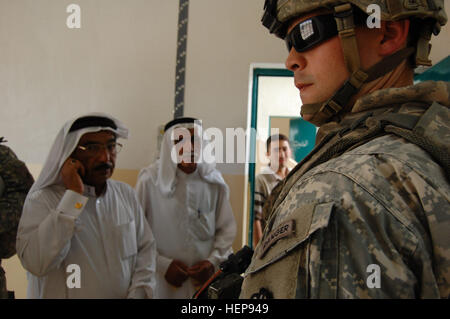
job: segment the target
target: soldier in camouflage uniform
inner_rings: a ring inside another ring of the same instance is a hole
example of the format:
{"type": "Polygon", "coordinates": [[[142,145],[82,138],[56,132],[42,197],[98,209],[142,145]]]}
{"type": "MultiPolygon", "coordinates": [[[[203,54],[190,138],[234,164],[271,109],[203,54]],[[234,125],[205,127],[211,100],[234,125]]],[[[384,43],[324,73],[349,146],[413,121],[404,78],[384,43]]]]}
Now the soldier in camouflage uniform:
{"type": "Polygon", "coordinates": [[[286,65],[292,71],[303,102],[301,113],[305,119],[320,127],[314,149],[288,176],[274,192],[265,208],[269,215],[264,233],[245,274],[240,298],[450,298],[450,110],[450,84],[446,82],[426,82],[413,85],[413,68],[417,65],[432,65],[428,59],[431,34],[437,35],[447,20],[443,0],[412,1],[386,0],[355,0],[349,1],[327,0],[266,0],[263,24],[278,36],[285,39],[289,49],[286,65]],[[367,10],[372,3],[381,11],[380,28],[369,29],[367,10]]]}
{"type": "Polygon", "coordinates": [[[1,259],[9,258],[16,253],[16,237],[17,229],[21,214],[24,201],[26,196],[34,181],[24,163],[19,160],[11,149],[6,146],[1,144],[4,139],[0,137],[0,298],[8,298],[5,273],[1,265],[1,259]]]}

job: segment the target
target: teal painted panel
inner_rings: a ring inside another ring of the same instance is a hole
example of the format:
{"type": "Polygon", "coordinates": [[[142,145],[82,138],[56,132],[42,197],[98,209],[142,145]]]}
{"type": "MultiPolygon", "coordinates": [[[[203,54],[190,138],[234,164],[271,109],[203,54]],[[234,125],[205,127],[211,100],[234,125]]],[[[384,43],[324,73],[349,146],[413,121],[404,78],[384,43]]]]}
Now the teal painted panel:
{"type": "Polygon", "coordinates": [[[316,127],[312,124],[300,118],[296,119],[290,119],[290,128],[289,137],[294,159],[299,162],[308,155],[308,154],[314,147],[316,135],[316,127]]]}
{"type": "Polygon", "coordinates": [[[430,80],[439,81],[450,81],[450,56],[449,56],[426,71],[420,74],[415,75],[414,80],[417,81],[422,82],[430,80]]]}

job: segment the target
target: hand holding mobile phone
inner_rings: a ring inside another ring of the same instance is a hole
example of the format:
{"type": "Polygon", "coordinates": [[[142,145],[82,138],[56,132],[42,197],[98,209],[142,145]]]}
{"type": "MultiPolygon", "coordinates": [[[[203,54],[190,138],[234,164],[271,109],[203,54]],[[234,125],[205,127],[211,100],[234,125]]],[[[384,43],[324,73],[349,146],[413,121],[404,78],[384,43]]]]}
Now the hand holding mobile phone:
{"type": "Polygon", "coordinates": [[[78,193],[83,194],[84,190],[83,182],[82,178],[85,173],[85,169],[83,165],[80,161],[73,158],[69,157],[65,162],[62,167],[60,172],[64,186],[69,189],[78,193]]]}

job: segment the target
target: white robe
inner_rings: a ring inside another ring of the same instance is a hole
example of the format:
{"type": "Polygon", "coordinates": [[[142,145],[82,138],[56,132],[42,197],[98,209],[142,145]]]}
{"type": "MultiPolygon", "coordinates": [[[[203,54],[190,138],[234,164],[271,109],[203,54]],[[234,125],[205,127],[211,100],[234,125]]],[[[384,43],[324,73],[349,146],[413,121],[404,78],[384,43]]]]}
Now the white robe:
{"type": "Polygon", "coordinates": [[[61,180],[60,171],[64,163],[77,146],[79,140],[84,134],[106,130],[113,132],[117,138],[128,138],[128,130],[122,122],[105,113],[91,113],[83,116],[97,116],[109,118],[117,127],[103,126],[86,127],[70,132],[70,128],[79,117],[69,120],[58,132],[39,176],[28,193],[19,225],[16,247],[18,256],[28,273],[28,298],[149,298],[153,297],[156,254],[154,238],[133,189],[124,183],[108,180],[106,192],[97,198],[93,187],[85,185],[85,196],[65,189],[61,180]],[[78,272],[68,266],[78,265],[80,273],[80,288],[72,288],[68,284],[78,272]]]}
{"type": "Polygon", "coordinates": [[[28,298],[149,298],[153,297],[156,250],[154,239],[134,191],[129,185],[108,179],[106,192],[97,198],[93,187],[85,185],[85,196],[66,189],[61,185],[55,184],[39,190],[30,195],[26,200],[18,231],[17,246],[17,253],[23,265],[29,272],[28,298]],[[75,271],[67,272],[67,267],[72,264],[78,265],[80,272],[80,288],[69,288],[66,281],[72,281],[70,277],[75,271]]]}
{"type": "MultiPolygon", "coordinates": [[[[171,262],[175,259],[182,261],[189,267],[202,260],[208,260],[216,267],[232,253],[231,246],[236,234],[236,224],[228,198],[226,185],[222,183],[217,183],[208,182],[199,175],[198,168],[193,174],[185,174],[180,169],[176,169],[176,185],[172,194],[164,196],[154,182],[156,178],[152,174],[157,175],[159,162],[140,172],[136,188],[147,219],[154,234],[158,251],[156,271],[156,281],[155,298],[191,298],[197,289],[190,278],[179,288],[172,286],[165,280],[164,276],[171,262]]],[[[219,172],[215,169],[214,176],[220,176],[219,172]]]]}

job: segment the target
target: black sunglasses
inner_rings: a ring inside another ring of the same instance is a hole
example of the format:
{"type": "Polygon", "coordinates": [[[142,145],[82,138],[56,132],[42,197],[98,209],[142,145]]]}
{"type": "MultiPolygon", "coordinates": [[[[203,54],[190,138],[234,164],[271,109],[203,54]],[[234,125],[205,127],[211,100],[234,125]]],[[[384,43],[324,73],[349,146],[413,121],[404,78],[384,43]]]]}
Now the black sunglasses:
{"type": "Polygon", "coordinates": [[[293,46],[297,52],[304,52],[325,41],[337,35],[338,33],[336,22],[333,14],[325,15],[315,16],[308,19],[297,24],[285,38],[285,40],[289,53],[293,46]]]}

